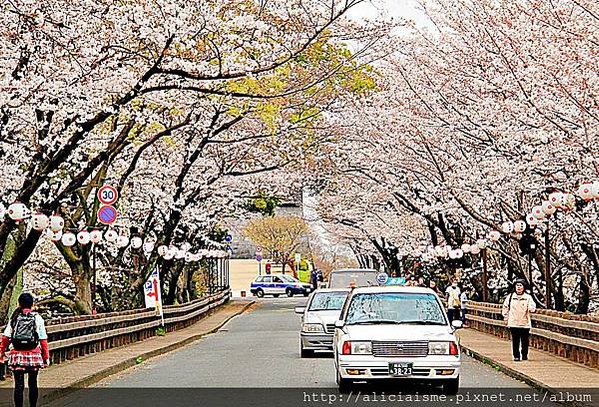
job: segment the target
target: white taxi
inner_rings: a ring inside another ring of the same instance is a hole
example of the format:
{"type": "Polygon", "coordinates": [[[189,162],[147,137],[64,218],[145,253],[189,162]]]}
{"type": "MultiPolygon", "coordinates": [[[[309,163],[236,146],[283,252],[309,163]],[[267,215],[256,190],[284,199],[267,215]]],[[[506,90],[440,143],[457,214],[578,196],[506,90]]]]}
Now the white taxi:
{"type": "Polygon", "coordinates": [[[455,321],[450,325],[440,299],[434,292],[427,288],[390,286],[355,288],[347,299],[337,322],[333,341],[336,373],[336,381],[340,391],[345,392],[350,388],[354,381],[370,381],[386,379],[426,381],[443,387],[443,392],[447,394],[456,394],[459,388],[460,360],[460,352],[457,339],[454,333],[456,328],[461,328],[461,321],[455,321]]]}

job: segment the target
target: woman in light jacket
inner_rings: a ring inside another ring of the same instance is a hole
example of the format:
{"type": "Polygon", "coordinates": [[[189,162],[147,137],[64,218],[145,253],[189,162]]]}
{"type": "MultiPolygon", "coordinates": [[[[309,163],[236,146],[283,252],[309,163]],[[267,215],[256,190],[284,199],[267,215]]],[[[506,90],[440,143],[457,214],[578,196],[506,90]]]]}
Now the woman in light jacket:
{"type": "Polygon", "coordinates": [[[513,361],[528,360],[529,336],[531,325],[531,313],[536,312],[536,306],[531,296],[525,292],[525,287],[526,281],[519,279],[514,282],[514,291],[505,299],[502,310],[503,317],[507,320],[507,326],[511,333],[512,339],[513,361]]]}

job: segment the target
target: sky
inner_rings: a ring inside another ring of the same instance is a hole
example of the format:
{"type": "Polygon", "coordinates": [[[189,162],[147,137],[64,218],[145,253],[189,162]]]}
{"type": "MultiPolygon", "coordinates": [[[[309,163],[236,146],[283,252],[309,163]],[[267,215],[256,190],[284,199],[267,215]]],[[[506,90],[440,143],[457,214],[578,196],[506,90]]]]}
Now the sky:
{"type": "Polygon", "coordinates": [[[412,19],[419,25],[426,24],[426,18],[419,5],[417,0],[367,0],[353,8],[348,15],[352,18],[357,20],[363,18],[374,19],[382,12],[386,14],[390,17],[412,19]]]}

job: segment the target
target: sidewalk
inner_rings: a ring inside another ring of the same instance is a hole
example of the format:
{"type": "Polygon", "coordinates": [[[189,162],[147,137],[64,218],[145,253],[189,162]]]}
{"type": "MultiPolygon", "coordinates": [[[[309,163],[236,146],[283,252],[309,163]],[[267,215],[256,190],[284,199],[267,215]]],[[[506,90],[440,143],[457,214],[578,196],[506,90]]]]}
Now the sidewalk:
{"type": "MultiPolygon", "coordinates": [[[[71,389],[89,386],[108,376],[112,375],[135,365],[138,358],[145,360],[179,348],[217,330],[232,318],[242,313],[255,302],[247,300],[233,300],[190,327],[168,333],[164,336],[157,336],[144,341],[134,343],[127,346],[111,349],[52,366],[40,372],[39,382],[41,401],[46,402],[63,396],[71,389]]],[[[11,388],[13,384],[12,379],[0,383],[0,388],[11,388]]]]}
{"type": "Polygon", "coordinates": [[[596,388],[599,384],[599,369],[594,369],[568,360],[534,348],[530,348],[528,361],[513,362],[512,357],[511,342],[473,329],[459,329],[458,333],[460,344],[464,353],[478,360],[496,367],[504,373],[537,388],[550,391],[555,389],[576,388],[596,388]]]}

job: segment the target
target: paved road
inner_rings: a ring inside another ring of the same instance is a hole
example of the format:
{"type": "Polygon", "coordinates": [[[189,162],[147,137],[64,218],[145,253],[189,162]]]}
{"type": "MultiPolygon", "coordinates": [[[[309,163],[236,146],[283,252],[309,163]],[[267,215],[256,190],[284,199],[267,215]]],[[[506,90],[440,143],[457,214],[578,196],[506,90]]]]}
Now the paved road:
{"type": "MultiPolygon", "coordinates": [[[[335,387],[333,361],[330,353],[323,353],[314,358],[300,359],[298,353],[298,337],[299,317],[292,312],[295,306],[305,303],[305,298],[267,298],[260,301],[260,306],[254,311],[235,318],[218,332],[175,352],[147,362],[101,383],[100,386],[113,387],[265,387],[335,387]]],[[[468,357],[463,357],[463,369],[460,382],[463,387],[510,388],[526,386],[468,357]]]]}

